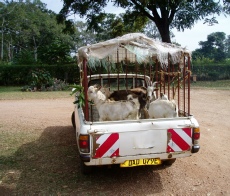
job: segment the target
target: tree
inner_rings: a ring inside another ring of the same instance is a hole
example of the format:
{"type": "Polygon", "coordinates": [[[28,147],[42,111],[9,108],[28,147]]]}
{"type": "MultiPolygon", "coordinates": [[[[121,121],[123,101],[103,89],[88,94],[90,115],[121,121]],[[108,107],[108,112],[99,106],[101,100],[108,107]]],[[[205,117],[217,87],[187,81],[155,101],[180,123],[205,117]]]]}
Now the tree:
{"type": "Polygon", "coordinates": [[[94,32],[95,31],[93,31],[89,29],[88,31],[87,26],[87,24],[81,21],[77,21],[75,24],[76,31],[74,35],[74,39],[76,50],[82,46],[89,45],[87,44],[92,44],[96,43],[96,36],[94,32]]]}
{"type": "MultiPolygon", "coordinates": [[[[7,7],[7,3],[0,2],[0,15],[2,20],[1,21],[1,54],[0,59],[3,60],[4,58],[4,34],[9,34],[10,28],[7,26],[9,26],[7,22],[7,20],[9,16],[15,9],[16,5],[13,6],[9,8],[7,7]]],[[[10,42],[9,45],[10,47],[10,42]]],[[[9,57],[9,54],[8,55],[9,57]]]]}
{"type": "Polygon", "coordinates": [[[222,5],[221,1],[207,0],[100,0],[96,1],[88,0],[83,1],[79,0],[63,0],[63,7],[59,14],[59,21],[65,19],[72,13],[78,14],[82,17],[85,16],[89,24],[96,23],[101,17],[104,13],[104,8],[107,6],[108,2],[113,2],[114,6],[125,8],[126,12],[125,17],[129,19],[125,25],[132,25],[136,21],[138,17],[147,18],[151,21],[155,23],[158,29],[162,39],[162,41],[166,42],[171,43],[170,32],[170,28],[176,28],[182,31],[187,28],[191,28],[198,20],[205,19],[205,23],[213,24],[214,23],[218,23],[213,15],[215,14],[219,14],[223,11],[228,12],[229,0],[224,0],[222,5]],[[206,17],[211,16],[211,19],[206,17]]]}
{"type": "Polygon", "coordinates": [[[57,24],[56,18],[56,14],[51,11],[46,9],[46,5],[39,0],[28,0],[24,1],[22,0],[18,2],[11,1],[0,4],[0,8],[4,8],[5,9],[0,9],[0,13],[3,17],[1,27],[1,36],[2,40],[1,45],[1,54],[3,54],[3,50],[8,52],[8,59],[6,56],[4,51],[4,61],[13,61],[17,63],[30,64],[34,62],[52,63],[56,63],[61,62],[68,59],[65,55],[70,55],[71,50],[74,46],[73,45],[72,38],[69,34],[63,33],[64,25],[60,24],[57,24]],[[48,57],[44,58],[44,56],[49,54],[52,56],[48,57]],[[54,55],[58,55],[55,58],[54,55]],[[59,55],[64,55],[62,57],[59,55]]]}
{"type": "Polygon", "coordinates": [[[129,23],[130,17],[129,19],[129,14],[121,14],[117,16],[114,14],[106,14],[104,13],[97,17],[98,16],[93,16],[93,19],[88,25],[87,31],[92,29],[95,31],[96,35],[96,41],[104,41],[108,39],[111,39],[115,37],[121,36],[127,33],[136,32],[143,32],[147,19],[146,17],[137,17],[134,23],[129,23]]]}
{"type": "Polygon", "coordinates": [[[228,35],[226,40],[225,41],[226,56],[228,58],[230,58],[230,35],[228,35]]]}
{"type": "Polygon", "coordinates": [[[216,33],[212,33],[207,36],[207,41],[200,41],[199,44],[201,47],[201,48],[196,50],[193,52],[193,56],[195,59],[198,58],[203,58],[203,57],[207,58],[212,59],[216,62],[219,61],[223,61],[226,57],[226,53],[225,44],[226,36],[224,32],[214,32],[216,33]]]}

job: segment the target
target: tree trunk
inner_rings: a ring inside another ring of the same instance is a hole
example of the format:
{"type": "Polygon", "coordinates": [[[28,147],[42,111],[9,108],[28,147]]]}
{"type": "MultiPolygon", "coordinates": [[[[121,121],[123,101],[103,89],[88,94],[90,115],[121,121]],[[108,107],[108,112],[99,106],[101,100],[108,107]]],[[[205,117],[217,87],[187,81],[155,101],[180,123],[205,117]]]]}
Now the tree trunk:
{"type": "Polygon", "coordinates": [[[38,48],[36,42],[35,37],[33,35],[34,47],[34,59],[36,63],[37,61],[37,55],[38,57],[37,50],[38,48]]]}
{"type": "Polygon", "coordinates": [[[3,16],[2,26],[2,30],[1,28],[2,32],[2,36],[0,37],[2,37],[1,46],[1,60],[3,60],[3,55],[4,55],[3,51],[4,47],[3,48],[4,44],[4,32],[3,27],[5,22],[5,18],[3,16]]]}
{"type": "Polygon", "coordinates": [[[11,60],[11,44],[12,43],[8,42],[8,62],[12,61],[11,60]]]}
{"type": "Polygon", "coordinates": [[[176,12],[176,10],[175,9],[171,9],[171,11],[170,11],[164,7],[162,7],[159,9],[158,10],[156,6],[152,6],[150,10],[152,14],[151,16],[149,13],[145,13],[146,16],[155,23],[157,28],[158,28],[160,34],[163,42],[171,43],[170,32],[170,24],[171,24],[173,19],[176,12]]]}
{"type": "Polygon", "coordinates": [[[162,18],[158,17],[156,18],[155,16],[154,21],[158,29],[162,39],[162,43],[163,42],[171,43],[170,32],[170,26],[169,28],[170,24],[168,18],[168,17],[163,15],[162,18]]]}
{"type": "Polygon", "coordinates": [[[34,59],[36,63],[37,61],[37,55],[38,57],[37,52],[37,47],[35,47],[34,50],[34,59]]]}
{"type": "Polygon", "coordinates": [[[156,25],[159,31],[163,42],[171,43],[170,33],[169,26],[170,25],[165,24],[161,24],[158,26],[156,25]]]}

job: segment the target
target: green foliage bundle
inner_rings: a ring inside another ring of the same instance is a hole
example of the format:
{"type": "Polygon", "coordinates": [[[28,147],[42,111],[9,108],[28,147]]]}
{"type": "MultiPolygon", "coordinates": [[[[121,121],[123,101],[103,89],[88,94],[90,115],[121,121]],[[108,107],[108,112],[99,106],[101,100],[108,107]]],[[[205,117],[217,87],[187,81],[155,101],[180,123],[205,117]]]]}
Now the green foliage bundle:
{"type": "Polygon", "coordinates": [[[84,89],[83,86],[74,84],[74,85],[68,87],[72,87],[72,93],[69,95],[73,95],[75,94],[76,99],[73,103],[78,105],[78,108],[83,107],[85,106],[85,102],[84,91],[83,93],[84,89]]]}

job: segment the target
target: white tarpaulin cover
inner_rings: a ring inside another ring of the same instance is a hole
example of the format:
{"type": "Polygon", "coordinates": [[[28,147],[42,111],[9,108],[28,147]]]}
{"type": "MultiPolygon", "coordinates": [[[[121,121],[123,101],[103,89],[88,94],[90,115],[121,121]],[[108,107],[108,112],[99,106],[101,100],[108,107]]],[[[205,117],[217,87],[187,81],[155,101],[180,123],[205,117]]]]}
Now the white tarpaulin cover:
{"type": "Polygon", "coordinates": [[[168,57],[170,57],[170,61],[174,64],[182,62],[184,56],[191,56],[191,52],[186,49],[173,44],[163,43],[148,37],[141,33],[131,33],[123,36],[102,42],[79,48],[78,53],[78,61],[80,66],[82,63],[84,58],[87,59],[89,66],[93,67],[97,66],[97,62],[103,63],[105,65],[107,64],[121,62],[127,60],[130,62],[147,63],[152,61],[156,59],[161,63],[162,67],[168,67],[168,57]],[[132,56],[135,55],[135,58],[132,56]]]}

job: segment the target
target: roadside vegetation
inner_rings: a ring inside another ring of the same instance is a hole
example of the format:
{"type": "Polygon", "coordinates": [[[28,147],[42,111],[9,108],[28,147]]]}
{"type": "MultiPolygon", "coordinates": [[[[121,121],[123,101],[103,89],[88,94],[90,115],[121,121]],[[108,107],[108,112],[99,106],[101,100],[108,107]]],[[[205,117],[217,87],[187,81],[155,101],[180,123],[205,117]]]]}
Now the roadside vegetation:
{"type": "Polygon", "coordinates": [[[17,86],[11,86],[7,87],[3,86],[0,86],[0,100],[11,100],[30,99],[53,99],[64,98],[68,98],[70,97],[71,89],[69,88],[65,89],[67,90],[59,91],[44,91],[40,92],[40,91],[33,92],[27,91],[29,92],[22,92],[21,89],[23,87],[17,86]]]}
{"type": "MultiPolygon", "coordinates": [[[[30,99],[51,99],[66,98],[70,98],[71,96],[70,94],[72,93],[71,88],[66,88],[65,90],[59,91],[43,91],[29,92],[31,91],[26,92],[22,92],[21,88],[23,87],[19,86],[0,86],[0,100],[11,100],[30,99]]],[[[215,81],[201,81],[191,82],[191,88],[194,89],[199,88],[203,88],[217,90],[230,90],[230,80],[219,80],[215,81]]]]}
{"type": "Polygon", "coordinates": [[[219,80],[215,81],[199,81],[193,82],[191,83],[191,87],[192,89],[201,88],[220,90],[230,90],[230,80],[219,80]]]}

